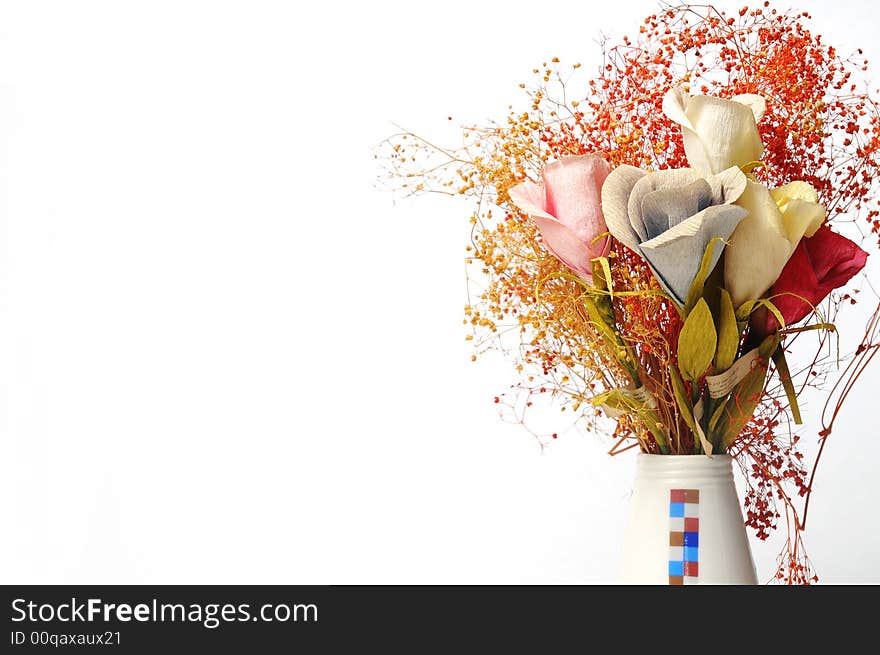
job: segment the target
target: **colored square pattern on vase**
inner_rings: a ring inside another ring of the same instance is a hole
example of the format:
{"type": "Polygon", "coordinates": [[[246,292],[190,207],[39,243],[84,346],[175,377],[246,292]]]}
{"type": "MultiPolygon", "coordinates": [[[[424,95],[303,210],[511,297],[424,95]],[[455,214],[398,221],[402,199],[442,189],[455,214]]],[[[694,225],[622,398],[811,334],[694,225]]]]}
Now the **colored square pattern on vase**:
{"type": "Polygon", "coordinates": [[[699,576],[698,570],[699,528],[699,490],[683,489],[671,489],[670,494],[669,516],[670,524],[668,573],[670,585],[698,584],[699,576]]]}

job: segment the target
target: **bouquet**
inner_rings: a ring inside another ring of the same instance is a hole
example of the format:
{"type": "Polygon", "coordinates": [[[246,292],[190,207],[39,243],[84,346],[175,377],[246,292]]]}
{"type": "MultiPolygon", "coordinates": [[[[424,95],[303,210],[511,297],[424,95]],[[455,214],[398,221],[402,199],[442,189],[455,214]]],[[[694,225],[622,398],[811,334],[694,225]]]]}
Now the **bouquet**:
{"type": "Polygon", "coordinates": [[[577,64],[565,68],[556,58],[536,69],[525,110],[512,110],[504,124],[464,127],[462,147],[446,150],[405,131],[388,140],[381,155],[397,188],[406,193],[439,192],[471,198],[473,235],[467,254],[471,283],[479,286],[465,312],[478,353],[494,345],[513,355],[523,378],[513,392],[494,399],[515,413],[531,406],[536,396],[548,395],[587,427],[612,433],[611,455],[634,447],[651,454],[698,455],[731,454],[746,476],[746,524],[765,540],[784,513],[788,529],[775,578],[793,584],[817,580],[801,541],[816,464],[808,469],[798,448],[802,422],[799,400],[807,390],[831,389],[823,420],[819,456],[843,401],[876,349],[879,305],[852,354],[839,353],[834,332],[839,309],[858,298],[854,278],[867,263],[864,236],[880,232],[875,182],[880,166],[880,112],[856,77],[868,67],[860,52],[845,58],[807,29],[808,15],[779,12],[766,4],[729,16],[711,6],[680,5],[647,17],[635,37],[602,44],[603,64],[591,77],[577,64]],[[844,226],[861,238],[849,239],[834,225],[844,226]]]}

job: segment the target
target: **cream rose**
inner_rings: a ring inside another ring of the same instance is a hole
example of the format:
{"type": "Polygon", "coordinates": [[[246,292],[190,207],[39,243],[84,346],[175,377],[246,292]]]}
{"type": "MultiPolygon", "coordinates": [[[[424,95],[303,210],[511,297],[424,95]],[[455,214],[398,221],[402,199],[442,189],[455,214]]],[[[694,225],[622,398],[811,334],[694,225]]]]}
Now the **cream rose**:
{"type": "Polygon", "coordinates": [[[766,106],[764,98],[752,94],[738,95],[729,100],[710,96],[691,96],[681,89],[673,88],[664,96],[662,108],[665,115],[681,126],[684,147],[689,165],[705,174],[716,174],[732,166],[741,167],[759,160],[763,153],[763,146],[756,123],[763,117],[766,106]]]}
{"type": "Polygon", "coordinates": [[[762,297],[777,279],[802,238],[813,236],[825,220],[825,208],[818,203],[818,196],[814,188],[805,182],[797,181],[771,191],[761,184],[750,181],[736,204],[747,210],[748,215],[737,227],[731,236],[725,258],[725,283],[735,306],[740,306],[745,301],[762,297]]]}

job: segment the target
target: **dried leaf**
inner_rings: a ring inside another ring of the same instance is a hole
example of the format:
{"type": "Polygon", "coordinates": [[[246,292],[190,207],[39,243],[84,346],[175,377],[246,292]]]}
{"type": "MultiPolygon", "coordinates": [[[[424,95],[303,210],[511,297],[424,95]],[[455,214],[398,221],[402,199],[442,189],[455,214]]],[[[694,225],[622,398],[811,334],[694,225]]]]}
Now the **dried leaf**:
{"type": "Polygon", "coordinates": [[[670,375],[672,383],[674,395],[680,412],[685,422],[692,431],[695,427],[692,407],[688,399],[688,395],[681,377],[679,373],[674,367],[670,367],[670,375]]]}
{"type": "Polygon", "coordinates": [[[678,345],[678,361],[682,376],[686,380],[695,380],[701,377],[709,367],[715,354],[717,342],[717,336],[711,312],[705,300],[700,298],[693,310],[686,319],[680,333],[678,345]]]}
{"type": "Polygon", "coordinates": [[[781,346],[777,348],[772,357],[788,400],[795,424],[802,425],[802,420],[798,404],[796,393],[784,352],[784,350],[781,346]]]}
{"type": "Polygon", "coordinates": [[[714,249],[718,243],[724,241],[719,237],[712,238],[705,250],[700,267],[692,283],[687,296],[684,311],[685,316],[689,315],[699,300],[703,295],[705,283],[717,258],[713,258],[714,249]]]}
{"type": "Polygon", "coordinates": [[[743,302],[736,310],[736,318],[739,323],[747,323],[752,312],[758,302],[757,300],[754,299],[743,302]]]}
{"type": "Polygon", "coordinates": [[[730,295],[725,289],[721,289],[718,322],[718,341],[715,362],[715,370],[720,373],[730,367],[735,360],[739,346],[740,336],[734,309],[730,295]]]}
{"type": "Polygon", "coordinates": [[[715,430],[719,421],[723,414],[724,409],[728,401],[729,397],[724,399],[723,399],[719,405],[714,411],[711,417],[710,416],[709,427],[710,433],[715,430]]]}

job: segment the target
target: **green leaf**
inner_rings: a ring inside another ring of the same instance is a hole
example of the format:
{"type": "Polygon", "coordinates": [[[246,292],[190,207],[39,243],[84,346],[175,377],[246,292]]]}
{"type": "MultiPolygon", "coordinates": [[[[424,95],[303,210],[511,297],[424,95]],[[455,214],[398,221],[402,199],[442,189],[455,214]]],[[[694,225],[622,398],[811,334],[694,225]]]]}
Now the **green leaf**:
{"type": "Polygon", "coordinates": [[[782,341],[782,337],[777,334],[773,334],[766,337],[759,346],[759,355],[765,360],[769,360],[773,353],[782,341]]]}
{"type": "Polygon", "coordinates": [[[737,308],[735,313],[737,322],[743,323],[748,322],[750,316],[757,307],[764,307],[773,314],[781,328],[785,328],[785,322],[784,318],[776,306],[769,299],[763,298],[745,301],[737,308]]]}
{"type": "Polygon", "coordinates": [[[657,444],[662,454],[669,454],[669,449],[667,436],[664,427],[655,410],[645,410],[640,416],[650,432],[654,437],[657,444]]]}
{"type": "Polygon", "coordinates": [[[739,323],[747,323],[752,312],[759,300],[749,300],[742,303],[736,310],[736,318],[739,323]]]}
{"type": "Polygon", "coordinates": [[[735,361],[739,346],[740,334],[730,294],[725,289],[721,289],[719,314],[717,327],[718,339],[715,361],[716,372],[720,373],[728,369],[735,361]]]}
{"type": "Polygon", "coordinates": [[[765,168],[768,166],[762,161],[758,160],[754,160],[745,164],[740,167],[743,173],[754,178],[752,174],[753,171],[760,168],[765,168]]]}
{"type": "Polygon", "coordinates": [[[700,298],[702,298],[706,279],[711,271],[714,250],[718,242],[723,241],[720,237],[715,237],[709,242],[703,255],[700,267],[692,283],[687,296],[684,309],[684,316],[688,316],[695,306],[700,298]]]}
{"type": "Polygon", "coordinates": [[[695,430],[695,424],[693,416],[693,411],[689,400],[688,395],[681,377],[679,373],[673,366],[669,368],[675,398],[680,412],[685,422],[691,430],[695,430]]]}
{"type": "Polygon", "coordinates": [[[766,299],[762,299],[758,301],[758,304],[767,308],[773,315],[781,329],[783,329],[787,326],[783,316],[776,306],[770,300],[766,299]]]}
{"type": "Polygon", "coordinates": [[[611,274],[607,258],[601,257],[592,260],[592,271],[593,283],[594,289],[600,293],[593,294],[592,300],[602,318],[602,322],[614,331],[616,324],[616,318],[614,313],[613,304],[609,282],[611,274]]]}
{"type": "Polygon", "coordinates": [[[613,295],[613,291],[611,283],[612,276],[609,262],[607,257],[600,257],[593,260],[593,276],[595,277],[598,271],[601,271],[602,275],[602,288],[609,292],[609,303],[613,295]]]}
{"type": "Polygon", "coordinates": [[[607,310],[603,302],[599,299],[595,299],[591,297],[584,297],[584,304],[590,320],[603,337],[615,344],[618,342],[619,338],[615,329],[609,319],[614,320],[608,314],[607,310]]]}
{"type": "Polygon", "coordinates": [[[715,354],[717,342],[717,336],[711,312],[705,300],[700,298],[693,310],[686,319],[679,336],[678,349],[678,361],[682,376],[686,380],[695,380],[701,377],[709,367],[715,354]]]}
{"type": "Polygon", "coordinates": [[[786,334],[790,334],[818,330],[825,330],[831,332],[836,332],[836,326],[832,323],[817,323],[810,325],[792,328],[785,328],[779,331],[781,333],[786,334]]]}
{"type": "Polygon", "coordinates": [[[729,400],[724,407],[723,414],[723,420],[722,443],[726,449],[737,437],[753,414],[762,394],[766,378],[767,364],[761,359],[759,364],[751,371],[746,376],[734,389],[729,400]]]}
{"type": "Polygon", "coordinates": [[[723,414],[723,412],[729,398],[730,397],[726,397],[719,405],[714,411],[710,419],[708,427],[709,427],[710,433],[716,429],[717,425],[723,414]]]}
{"type": "Polygon", "coordinates": [[[802,419],[799,408],[796,393],[784,352],[784,350],[781,346],[777,348],[772,357],[778,372],[780,380],[786,393],[787,397],[795,424],[802,425],[802,419]]]}
{"type": "Polygon", "coordinates": [[[601,257],[592,259],[591,262],[593,287],[602,290],[608,290],[608,280],[610,280],[610,268],[607,276],[606,277],[605,270],[608,265],[607,258],[601,257]],[[605,260],[605,267],[599,260],[605,260]]]}

